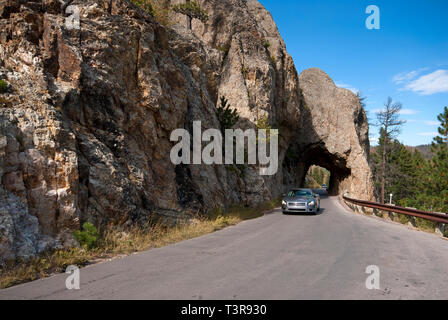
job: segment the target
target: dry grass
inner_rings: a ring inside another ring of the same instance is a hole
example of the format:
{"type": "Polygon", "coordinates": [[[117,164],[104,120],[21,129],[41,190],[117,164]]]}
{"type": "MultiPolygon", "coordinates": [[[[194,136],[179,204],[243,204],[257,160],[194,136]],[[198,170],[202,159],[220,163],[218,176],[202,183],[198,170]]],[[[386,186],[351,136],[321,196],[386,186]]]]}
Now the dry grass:
{"type": "Polygon", "coordinates": [[[6,288],[11,286],[45,277],[53,273],[64,272],[66,267],[70,265],[74,265],[83,266],[87,264],[90,258],[92,258],[91,254],[82,249],[76,248],[65,250],[57,250],[45,253],[37,257],[24,261],[10,261],[1,267],[0,272],[0,288],[6,288]]]}
{"type": "MultiPolygon", "coordinates": [[[[435,233],[435,230],[438,225],[438,223],[433,222],[426,219],[416,217],[412,218],[412,217],[404,214],[396,213],[392,221],[405,225],[412,222],[412,226],[421,231],[429,233],[435,233]]],[[[375,216],[385,219],[390,219],[388,211],[373,210],[375,216]]],[[[360,212],[367,215],[371,215],[370,209],[363,213],[362,210],[358,210],[354,209],[356,207],[351,206],[346,202],[347,206],[352,210],[356,212],[360,212]]],[[[448,228],[444,232],[444,237],[448,237],[448,228]]]]}
{"type": "Polygon", "coordinates": [[[47,252],[37,257],[23,261],[10,261],[0,267],[0,288],[4,288],[45,277],[55,273],[64,272],[67,266],[71,265],[84,266],[95,260],[100,260],[147,250],[153,248],[157,248],[197,237],[217,231],[245,220],[255,218],[263,215],[265,211],[278,207],[280,200],[265,203],[255,208],[236,206],[232,207],[224,212],[216,209],[208,219],[202,218],[195,219],[189,224],[178,225],[174,227],[166,227],[159,224],[154,224],[143,227],[135,226],[124,231],[112,226],[103,232],[94,249],[76,248],[47,252]]]}

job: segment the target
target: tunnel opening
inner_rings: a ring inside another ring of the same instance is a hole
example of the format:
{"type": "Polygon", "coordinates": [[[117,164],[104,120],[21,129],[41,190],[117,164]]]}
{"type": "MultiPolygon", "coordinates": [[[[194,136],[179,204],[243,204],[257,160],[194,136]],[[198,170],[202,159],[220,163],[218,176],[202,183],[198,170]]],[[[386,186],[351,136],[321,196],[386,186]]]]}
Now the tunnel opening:
{"type": "MultiPolygon", "coordinates": [[[[338,195],[344,193],[344,181],[351,176],[351,170],[347,166],[345,159],[342,155],[333,154],[328,151],[324,145],[319,144],[305,146],[291,145],[286,153],[284,164],[284,183],[287,188],[304,187],[308,187],[312,181],[308,179],[310,171],[316,170],[316,168],[320,168],[319,170],[325,174],[327,181],[320,184],[326,183],[327,187],[328,195],[338,195]]],[[[313,184],[317,187],[319,181],[313,184]]]]}
{"type": "Polygon", "coordinates": [[[327,189],[330,183],[331,172],[325,168],[316,165],[312,165],[308,170],[306,176],[305,175],[304,187],[306,188],[317,189],[322,188],[327,189]]]}

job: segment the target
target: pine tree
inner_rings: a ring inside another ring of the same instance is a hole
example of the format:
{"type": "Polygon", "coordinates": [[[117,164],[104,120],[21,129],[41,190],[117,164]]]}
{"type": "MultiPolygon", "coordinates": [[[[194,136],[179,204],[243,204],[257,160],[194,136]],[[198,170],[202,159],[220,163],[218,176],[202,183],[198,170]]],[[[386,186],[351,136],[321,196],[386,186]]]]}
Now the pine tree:
{"type": "Polygon", "coordinates": [[[415,172],[414,181],[415,192],[416,194],[420,194],[424,192],[425,188],[425,180],[427,176],[428,167],[428,163],[423,157],[421,153],[417,150],[415,150],[413,154],[413,164],[415,172]]]}
{"type": "MultiPolygon", "coordinates": [[[[386,148],[387,155],[386,159],[387,175],[384,181],[384,189],[385,195],[392,193],[396,203],[401,203],[405,200],[414,198],[421,188],[423,171],[426,166],[426,162],[418,151],[413,154],[401,143],[397,140],[387,140],[388,144],[386,148]]],[[[382,154],[383,147],[386,142],[384,129],[381,133],[382,135],[379,141],[379,151],[372,154],[371,161],[372,170],[375,178],[375,196],[381,195],[382,187],[381,173],[382,165],[382,154]]]]}
{"type": "Polygon", "coordinates": [[[403,200],[403,204],[428,211],[438,211],[448,213],[448,149],[447,145],[448,131],[448,108],[445,107],[444,112],[437,117],[441,124],[438,131],[439,135],[435,137],[431,148],[434,155],[431,161],[425,161],[419,152],[414,152],[414,162],[417,173],[415,180],[416,191],[414,196],[403,200]]]}
{"type": "Polygon", "coordinates": [[[382,148],[381,159],[381,184],[380,199],[381,203],[384,203],[385,197],[385,189],[386,181],[388,173],[387,160],[387,149],[391,139],[395,137],[400,132],[400,128],[406,121],[399,120],[399,114],[402,108],[402,104],[398,102],[394,103],[390,96],[387,101],[384,105],[385,109],[377,113],[377,122],[380,127],[380,134],[384,140],[382,148]]]}
{"type": "MultiPolygon", "coordinates": [[[[445,195],[445,198],[448,194],[448,107],[444,107],[444,112],[439,115],[438,120],[442,123],[438,129],[439,135],[435,137],[432,146],[432,150],[435,155],[432,160],[431,167],[431,172],[430,176],[431,180],[431,183],[429,187],[433,195],[445,195]]],[[[444,208],[446,211],[448,208],[444,208]]]]}
{"type": "Polygon", "coordinates": [[[224,135],[226,129],[231,129],[239,120],[239,116],[237,110],[235,109],[232,110],[230,104],[229,106],[228,101],[223,95],[220,100],[221,105],[217,106],[216,113],[221,126],[221,130],[224,135]]]}
{"type": "Polygon", "coordinates": [[[448,107],[445,106],[444,111],[444,112],[438,115],[438,119],[441,123],[441,125],[438,129],[438,132],[440,136],[436,136],[434,139],[434,144],[448,148],[448,107]]]}

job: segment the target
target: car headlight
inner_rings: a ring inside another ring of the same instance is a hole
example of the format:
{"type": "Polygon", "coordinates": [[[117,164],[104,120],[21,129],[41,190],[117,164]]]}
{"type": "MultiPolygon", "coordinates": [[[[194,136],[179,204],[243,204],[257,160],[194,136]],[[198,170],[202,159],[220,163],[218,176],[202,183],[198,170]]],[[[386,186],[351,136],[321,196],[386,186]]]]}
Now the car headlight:
{"type": "Polygon", "coordinates": [[[282,205],[286,206],[284,205],[286,205],[286,201],[282,200],[282,205]]]}
{"type": "Polygon", "coordinates": [[[311,206],[314,206],[316,204],[314,203],[316,202],[313,201],[309,202],[310,207],[311,206]]]}

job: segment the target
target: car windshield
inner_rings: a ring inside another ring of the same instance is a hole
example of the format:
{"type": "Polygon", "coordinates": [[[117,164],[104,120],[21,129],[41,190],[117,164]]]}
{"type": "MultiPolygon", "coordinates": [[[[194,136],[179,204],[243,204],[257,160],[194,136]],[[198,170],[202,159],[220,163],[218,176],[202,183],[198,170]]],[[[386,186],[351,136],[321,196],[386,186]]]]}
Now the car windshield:
{"type": "Polygon", "coordinates": [[[305,190],[299,190],[297,191],[292,191],[287,195],[289,196],[293,196],[297,197],[300,196],[304,196],[311,197],[312,195],[313,194],[309,191],[305,190]]]}

